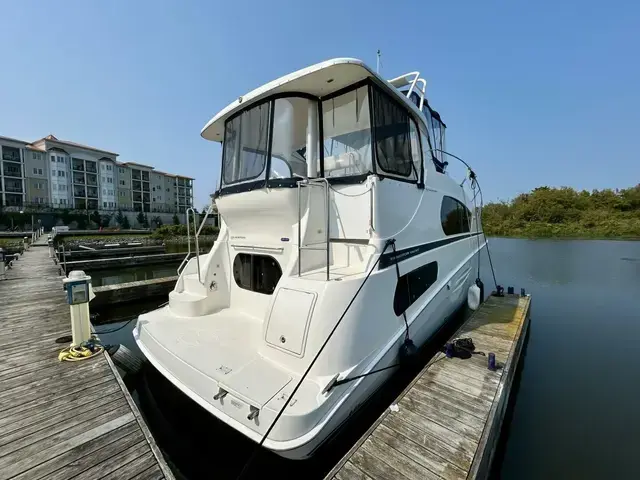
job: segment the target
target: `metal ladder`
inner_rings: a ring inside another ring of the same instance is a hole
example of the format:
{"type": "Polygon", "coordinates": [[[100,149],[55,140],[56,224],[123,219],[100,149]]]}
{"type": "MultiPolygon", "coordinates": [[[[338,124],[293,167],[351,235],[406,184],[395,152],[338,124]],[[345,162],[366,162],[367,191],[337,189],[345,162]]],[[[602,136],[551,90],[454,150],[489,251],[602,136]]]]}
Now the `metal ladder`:
{"type": "Polygon", "coordinates": [[[305,179],[298,182],[298,276],[301,277],[301,254],[302,250],[326,250],[326,280],[330,281],[330,191],[330,186],[327,178],[314,178],[312,179],[305,179]],[[302,208],[302,187],[320,187],[324,188],[325,194],[326,213],[325,232],[325,242],[317,242],[306,245],[302,245],[301,230],[302,208]],[[318,247],[318,245],[326,245],[323,247],[318,247]]]}
{"type": "Polygon", "coordinates": [[[187,254],[181,263],[177,270],[178,275],[180,275],[183,268],[185,267],[189,260],[191,255],[191,238],[189,220],[189,214],[191,213],[193,224],[195,251],[196,265],[197,263],[198,280],[203,286],[204,284],[201,278],[201,272],[199,260],[199,256],[200,252],[199,247],[199,236],[203,227],[205,224],[208,217],[213,212],[213,204],[211,204],[208,209],[199,227],[196,232],[197,223],[195,210],[191,207],[186,210],[186,220],[188,244],[188,250],[187,254]]]}

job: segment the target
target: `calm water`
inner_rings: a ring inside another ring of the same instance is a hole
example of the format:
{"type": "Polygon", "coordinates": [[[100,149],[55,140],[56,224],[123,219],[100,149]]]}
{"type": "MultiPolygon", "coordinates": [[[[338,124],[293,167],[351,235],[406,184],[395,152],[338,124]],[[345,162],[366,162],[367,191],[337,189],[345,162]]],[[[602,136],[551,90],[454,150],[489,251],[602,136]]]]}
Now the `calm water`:
{"type": "MultiPolygon", "coordinates": [[[[495,466],[495,477],[507,479],[635,477],[635,454],[640,443],[640,416],[637,409],[640,387],[640,242],[516,240],[512,239],[490,239],[490,246],[498,282],[505,286],[523,287],[533,295],[532,322],[516,390],[517,395],[503,431],[503,442],[495,466]]],[[[171,386],[151,369],[142,382],[141,407],[160,445],[186,478],[234,478],[252,451],[252,444],[233,432],[223,429],[207,414],[171,386]],[[210,459],[213,452],[226,462],[216,462],[215,473],[210,459]]],[[[266,452],[261,453],[252,472],[280,471],[279,478],[320,478],[400,391],[412,374],[408,372],[397,376],[385,390],[322,455],[307,462],[287,462],[266,452]]],[[[103,337],[106,342],[123,343],[135,350],[129,324],[124,330],[103,337]]],[[[486,254],[481,260],[482,277],[488,291],[493,285],[486,254]]],[[[439,342],[445,341],[462,318],[457,318],[440,337],[439,342]]],[[[100,326],[103,331],[121,324],[100,326]]],[[[424,359],[434,352],[429,348],[424,359]]]]}
{"type": "Polygon", "coordinates": [[[533,295],[531,330],[510,426],[506,434],[506,448],[497,474],[505,479],[540,478],[618,478],[637,477],[636,455],[640,441],[640,417],[637,406],[640,393],[640,242],[516,240],[492,239],[490,244],[499,282],[526,287],[533,295]]]}

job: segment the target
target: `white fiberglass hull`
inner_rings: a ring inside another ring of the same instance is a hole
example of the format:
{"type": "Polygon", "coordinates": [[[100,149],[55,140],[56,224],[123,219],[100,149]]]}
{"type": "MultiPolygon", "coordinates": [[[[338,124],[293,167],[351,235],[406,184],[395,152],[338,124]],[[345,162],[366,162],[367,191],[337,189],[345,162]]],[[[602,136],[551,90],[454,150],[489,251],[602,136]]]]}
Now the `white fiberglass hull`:
{"type": "MultiPolygon", "coordinates": [[[[396,370],[390,369],[385,371],[366,376],[345,385],[339,397],[319,422],[305,434],[296,438],[281,440],[267,439],[263,446],[286,458],[295,459],[304,459],[310,456],[364,403],[383,385],[396,370]]],[[[134,331],[134,336],[140,349],[155,368],[185,394],[221,421],[257,442],[261,441],[262,435],[215,406],[211,399],[182,380],[188,376],[179,369],[190,368],[184,362],[176,360],[140,335],[140,324],[134,331]]],[[[466,275],[454,290],[449,288],[449,282],[443,283],[421,311],[410,322],[410,337],[416,346],[420,347],[430,340],[442,326],[446,319],[466,301],[467,291],[473,280],[472,275],[466,275]]],[[[393,365],[398,362],[398,351],[404,340],[404,328],[397,333],[368,365],[363,369],[363,373],[393,365]]],[[[467,269],[474,257],[475,251],[461,263],[456,271],[450,273],[450,278],[455,277],[459,271],[467,269]]],[[[269,419],[264,419],[266,429],[270,423],[269,419]]]]}

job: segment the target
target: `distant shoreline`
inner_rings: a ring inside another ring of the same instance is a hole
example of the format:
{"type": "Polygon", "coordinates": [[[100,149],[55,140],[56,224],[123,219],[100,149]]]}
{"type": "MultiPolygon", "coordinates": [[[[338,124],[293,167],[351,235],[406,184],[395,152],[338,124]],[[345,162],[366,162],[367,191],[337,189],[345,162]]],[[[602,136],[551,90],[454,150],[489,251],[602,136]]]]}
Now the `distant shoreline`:
{"type": "Polygon", "coordinates": [[[560,241],[577,240],[592,240],[623,241],[640,241],[640,236],[631,236],[627,237],[623,236],[610,237],[600,236],[538,236],[513,235],[495,234],[489,233],[485,230],[484,234],[488,237],[495,238],[515,239],[536,240],[556,240],[560,241]]]}

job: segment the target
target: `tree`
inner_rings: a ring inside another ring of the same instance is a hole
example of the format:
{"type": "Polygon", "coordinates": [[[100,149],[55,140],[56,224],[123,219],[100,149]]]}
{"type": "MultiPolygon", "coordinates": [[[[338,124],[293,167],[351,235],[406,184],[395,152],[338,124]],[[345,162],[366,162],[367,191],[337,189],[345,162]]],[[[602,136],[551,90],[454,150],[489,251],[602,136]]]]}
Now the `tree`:
{"type": "Polygon", "coordinates": [[[121,225],[123,229],[130,229],[130,224],[127,216],[124,216],[122,221],[121,225]]]}
{"type": "Polygon", "coordinates": [[[143,226],[144,228],[148,228],[150,227],[149,222],[148,216],[146,213],[144,216],[143,222],[143,226]]]}
{"type": "Polygon", "coordinates": [[[180,221],[178,216],[177,213],[174,213],[172,220],[174,225],[180,225],[180,221]]]}
{"type": "Polygon", "coordinates": [[[122,226],[125,217],[121,209],[118,209],[115,219],[117,224],[121,226],[122,226]]]}
{"type": "Polygon", "coordinates": [[[112,215],[106,214],[101,217],[100,226],[104,228],[108,227],[111,221],[111,216],[112,215]]]}
{"type": "Polygon", "coordinates": [[[141,211],[139,211],[136,217],[136,220],[139,226],[143,226],[145,221],[145,216],[143,212],[141,211]]]}
{"type": "Polygon", "coordinates": [[[95,223],[95,224],[100,225],[101,219],[100,213],[96,210],[90,214],[90,220],[95,223]]]}

